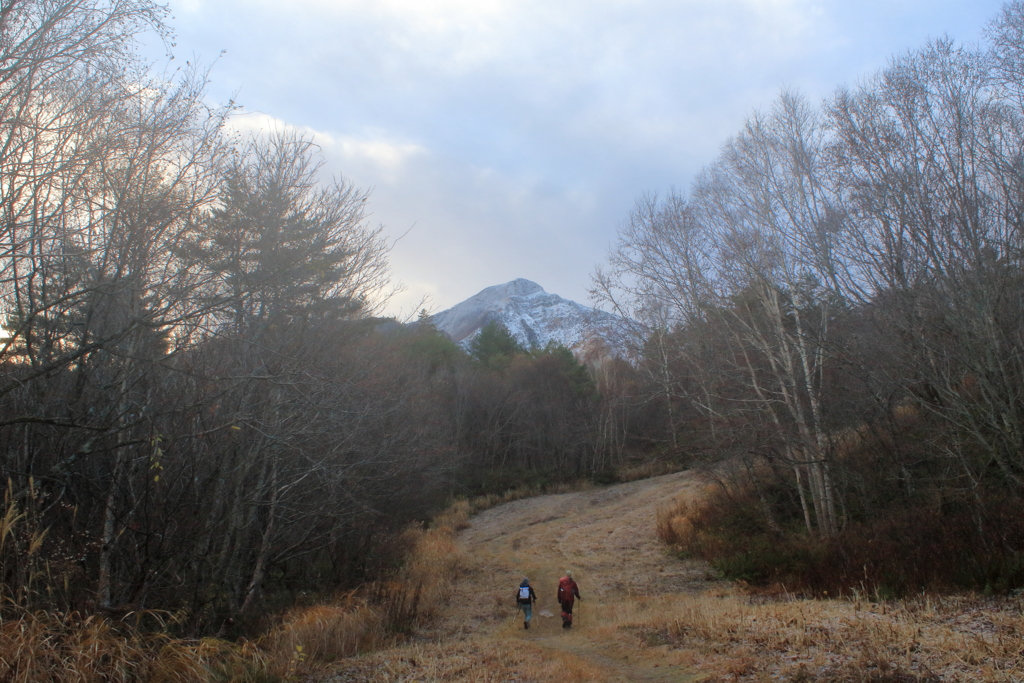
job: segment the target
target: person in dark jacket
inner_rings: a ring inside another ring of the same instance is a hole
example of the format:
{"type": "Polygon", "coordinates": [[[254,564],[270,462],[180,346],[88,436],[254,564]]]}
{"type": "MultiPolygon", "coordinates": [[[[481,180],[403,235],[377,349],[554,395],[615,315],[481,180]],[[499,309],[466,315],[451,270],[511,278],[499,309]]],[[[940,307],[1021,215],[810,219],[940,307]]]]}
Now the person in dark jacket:
{"type": "Polygon", "coordinates": [[[580,595],[578,586],[572,577],[572,572],[567,570],[564,577],[560,579],[558,587],[558,601],[561,607],[561,615],[563,623],[563,628],[571,628],[573,618],[572,613],[575,599],[583,600],[580,595]]]}
{"type": "Polygon", "coordinates": [[[517,590],[517,602],[518,608],[522,610],[524,614],[524,629],[529,629],[532,616],[532,607],[538,598],[529,582],[528,578],[524,578],[517,590]]]}

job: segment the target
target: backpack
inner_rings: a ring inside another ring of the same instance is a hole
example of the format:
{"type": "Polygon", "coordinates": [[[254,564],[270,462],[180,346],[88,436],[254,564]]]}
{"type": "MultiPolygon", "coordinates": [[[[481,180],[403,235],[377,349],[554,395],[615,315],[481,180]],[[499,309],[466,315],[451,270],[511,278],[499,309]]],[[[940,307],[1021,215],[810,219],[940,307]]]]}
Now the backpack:
{"type": "Polygon", "coordinates": [[[520,586],[519,589],[518,597],[520,601],[526,602],[530,601],[530,586],[520,586]]]}

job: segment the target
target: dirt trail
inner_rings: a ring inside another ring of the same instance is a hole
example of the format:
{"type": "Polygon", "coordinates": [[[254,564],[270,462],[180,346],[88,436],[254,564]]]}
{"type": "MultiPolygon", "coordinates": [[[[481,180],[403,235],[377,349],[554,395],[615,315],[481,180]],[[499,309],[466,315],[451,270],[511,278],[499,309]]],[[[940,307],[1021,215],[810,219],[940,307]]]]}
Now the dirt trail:
{"type": "Polygon", "coordinates": [[[857,599],[817,600],[786,596],[751,595],[729,583],[713,581],[706,566],[673,558],[655,537],[657,510],[675,499],[700,499],[704,488],[693,475],[682,473],[601,489],[521,500],[480,513],[456,538],[460,550],[450,602],[430,627],[397,646],[338,661],[336,668],[315,679],[324,683],[688,683],[703,680],[951,680],[1020,681],[1020,634],[1024,629],[1019,598],[995,599],[971,595],[931,596],[877,604],[857,599]],[[567,568],[573,570],[583,592],[574,629],[562,630],[555,597],[558,579],[567,568]],[[531,628],[525,631],[515,605],[515,589],[526,574],[539,595],[531,628]]]}
{"type": "Polygon", "coordinates": [[[465,560],[448,614],[420,638],[434,642],[487,635],[523,640],[546,650],[570,653],[602,669],[610,681],[690,681],[694,676],[614,637],[614,630],[602,628],[602,622],[628,603],[634,608],[639,598],[705,590],[709,581],[705,565],[673,559],[655,536],[656,510],[676,498],[693,496],[701,486],[691,474],[684,472],[595,490],[525,499],[497,507],[473,517],[470,527],[459,534],[458,541],[465,560]],[[577,603],[576,625],[569,632],[562,629],[556,597],[558,578],[572,568],[584,599],[577,603]],[[539,597],[530,630],[523,630],[521,613],[514,612],[514,590],[523,576],[528,576],[539,597]]]}

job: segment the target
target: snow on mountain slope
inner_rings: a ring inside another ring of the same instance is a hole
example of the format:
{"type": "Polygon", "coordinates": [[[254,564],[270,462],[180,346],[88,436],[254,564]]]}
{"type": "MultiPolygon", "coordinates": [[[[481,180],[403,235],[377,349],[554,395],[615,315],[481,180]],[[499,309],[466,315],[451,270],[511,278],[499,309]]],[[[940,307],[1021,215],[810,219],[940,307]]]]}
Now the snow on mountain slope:
{"type": "Polygon", "coordinates": [[[596,353],[607,355],[625,355],[626,349],[623,340],[627,334],[623,319],[616,315],[588,307],[547,292],[535,282],[520,278],[507,283],[486,288],[472,297],[431,317],[431,322],[440,330],[446,333],[457,343],[466,347],[485,325],[493,320],[500,322],[527,348],[534,346],[542,348],[552,341],[559,343],[583,357],[596,353]]]}

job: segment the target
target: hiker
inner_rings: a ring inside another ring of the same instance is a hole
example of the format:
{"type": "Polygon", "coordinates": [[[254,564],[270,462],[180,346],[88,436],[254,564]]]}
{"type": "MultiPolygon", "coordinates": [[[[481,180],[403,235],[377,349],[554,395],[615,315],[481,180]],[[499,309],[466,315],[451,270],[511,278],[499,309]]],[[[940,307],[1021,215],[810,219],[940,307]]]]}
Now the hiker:
{"type": "Polygon", "coordinates": [[[522,610],[524,614],[524,629],[529,629],[532,616],[532,606],[538,598],[529,582],[528,578],[524,578],[517,590],[517,602],[518,608],[522,610]]]}
{"type": "Polygon", "coordinates": [[[567,570],[564,577],[559,580],[558,591],[558,601],[561,607],[562,626],[564,629],[571,628],[573,618],[572,614],[574,602],[577,598],[582,600],[577,583],[572,579],[572,570],[567,570]]]}

